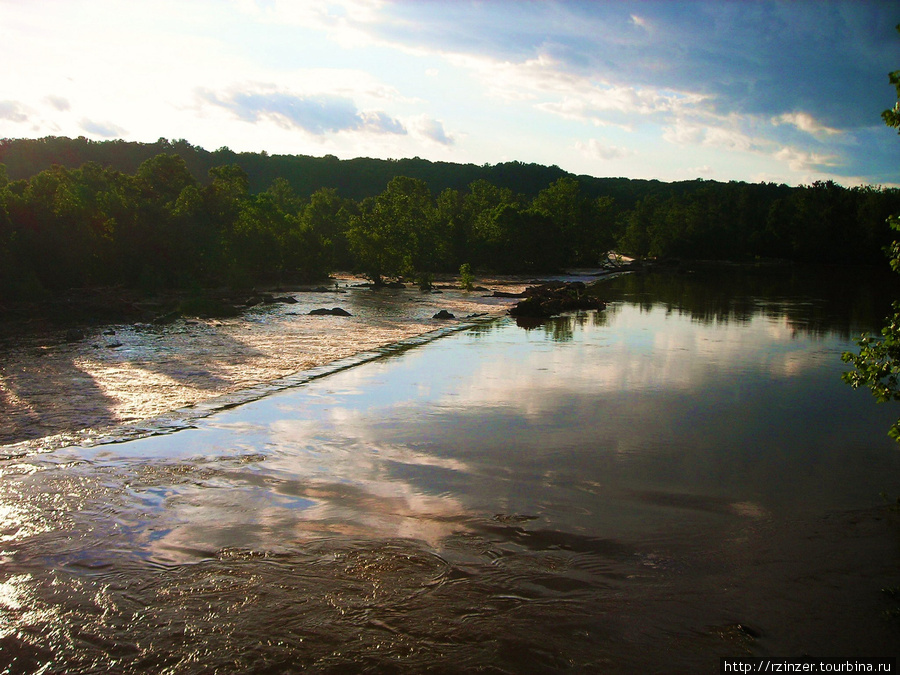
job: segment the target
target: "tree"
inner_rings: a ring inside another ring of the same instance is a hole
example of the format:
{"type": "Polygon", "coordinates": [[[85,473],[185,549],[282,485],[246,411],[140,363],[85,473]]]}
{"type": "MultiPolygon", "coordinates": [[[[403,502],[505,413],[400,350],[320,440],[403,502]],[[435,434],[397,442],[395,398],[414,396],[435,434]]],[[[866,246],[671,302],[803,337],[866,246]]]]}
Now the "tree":
{"type": "Polygon", "coordinates": [[[46,289],[63,289],[104,281],[108,264],[109,237],[111,225],[102,208],[98,195],[103,189],[103,170],[97,165],[87,164],[82,169],[71,171],[57,165],[35,176],[28,182],[10,186],[3,200],[8,210],[2,219],[10,221],[5,228],[7,232],[8,250],[15,253],[17,264],[31,270],[38,285],[46,289]]]}
{"type": "Polygon", "coordinates": [[[563,253],[567,264],[586,265],[595,265],[612,246],[612,225],[605,216],[612,203],[611,198],[598,198],[593,200],[583,194],[580,182],[574,178],[568,176],[559,179],[543,190],[532,200],[532,209],[546,214],[553,222],[555,230],[562,238],[563,253]]]}
{"type": "Polygon", "coordinates": [[[13,253],[13,226],[7,211],[8,192],[7,187],[9,182],[5,165],[0,164],[0,298],[12,298],[18,294],[17,284],[18,272],[16,264],[16,258],[13,253]]]}
{"type": "MultiPolygon", "coordinates": [[[[894,314],[886,319],[886,325],[882,328],[880,339],[864,334],[857,341],[860,353],[846,352],[842,355],[842,360],[853,365],[854,369],[844,374],[843,379],[854,388],[865,386],[869,388],[878,402],[900,401],[900,300],[893,303],[894,314]]],[[[900,71],[890,73],[890,82],[895,86],[898,100],[893,109],[884,111],[882,117],[889,127],[900,129],[900,71]]],[[[895,240],[887,249],[891,267],[896,272],[900,273],[900,241],[895,240]]],[[[900,442],[900,418],[891,427],[888,433],[895,441],[900,442]]],[[[889,226],[896,231],[900,231],[900,215],[895,215],[888,218],[889,226]]],[[[900,24],[896,27],[900,32],[900,24]]]]}
{"type": "Polygon", "coordinates": [[[190,173],[183,159],[176,154],[160,154],[142,163],[137,171],[136,176],[149,199],[164,204],[171,204],[176,200],[184,188],[196,182],[190,173]]]}
{"type": "MultiPolygon", "coordinates": [[[[900,70],[889,73],[889,81],[896,89],[898,101],[895,104],[892,109],[885,110],[882,114],[882,118],[887,126],[898,129],[898,133],[900,133],[900,70]]],[[[895,28],[900,32],[900,24],[895,28]]]]}
{"type": "Polygon", "coordinates": [[[448,247],[446,265],[450,269],[460,264],[464,264],[469,260],[473,226],[473,219],[465,207],[464,196],[457,189],[447,188],[438,195],[436,202],[436,218],[439,228],[446,234],[448,247]]]}
{"type": "Polygon", "coordinates": [[[401,238],[397,230],[379,211],[374,198],[366,198],[359,206],[359,213],[351,217],[347,237],[350,248],[355,258],[357,266],[376,287],[382,286],[386,277],[398,277],[403,271],[403,256],[401,248],[401,238]]]}
{"type": "Polygon", "coordinates": [[[347,235],[352,250],[367,277],[377,286],[381,284],[384,277],[399,277],[406,274],[414,274],[425,287],[445,247],[436,226],[434,201],[426,183],[418,179],[399,176],[391,180],[384,192],[374,199],[366,199],[361,206],[359,215],[353,218],[347,235]]]}
{"type": "Polygon", "coordinates": [[[321,188],[311,195],[309,202],[303,207],[300,215],[304,228],[318,241],[321,248],[325,266],[330,270],[337,269],[345,269],[352,266],[346,231],[355,206],[350,200],[342,199],[334,188],[321,188]]]}
{"type": "Polygon", "coordinates": [[[505,203],[499,205],[479,218],[479,234],[484,252],[490,256],[490,267],[504,273],[531,273],[545,271],[558,271],[564,264],[563,239],[552,218],[545,211],[523,208],[513,204],[505,203]]]}

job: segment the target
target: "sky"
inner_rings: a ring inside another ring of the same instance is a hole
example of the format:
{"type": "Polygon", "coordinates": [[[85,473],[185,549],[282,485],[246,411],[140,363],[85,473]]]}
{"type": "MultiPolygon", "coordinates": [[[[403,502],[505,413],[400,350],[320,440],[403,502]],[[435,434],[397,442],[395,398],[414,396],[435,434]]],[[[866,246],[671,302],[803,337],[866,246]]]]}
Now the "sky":
{"type": "Polygon", "coordinates": [[[318,156],[400,158],[482,164],[516,161],[557,166],[576,174],[678,181],[698,178],[801,185],[828,179],[844,185],[900,186],[900,136],[883,124],[880,114],[898,100],[887,73],[900,69],[900,2],[871,0],[560,1],[464,0],[0,0],[0,138],[78,137],[147,142],[182,139],[203,148],[318,156]]]}

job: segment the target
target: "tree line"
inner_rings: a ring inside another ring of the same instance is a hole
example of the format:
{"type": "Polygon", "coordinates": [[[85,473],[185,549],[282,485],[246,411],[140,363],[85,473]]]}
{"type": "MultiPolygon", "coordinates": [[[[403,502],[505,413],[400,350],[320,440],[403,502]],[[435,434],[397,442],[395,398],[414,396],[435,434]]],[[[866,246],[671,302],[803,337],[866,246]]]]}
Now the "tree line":
{"type": "MultiPolygon", "coordinates": [[[[878,263],[892,238],[885,219],[900,208],[900,190],[871,187],[845,188],[829,181],[796,188],[768,183],[689,181],[675,184],[609,178],[606,191],[597,180],[564,173],[559,168],[507,163],[497,183],[478,176],[461,187],[448,178],[451,166],[461,167],[458,176],[478,175],[462,165],[441,165],[437,191],[423,178],[398,173],[389,177],[380,190],[356,199],[332,185],[301,191],[285,176],[275,176],[265,188],[257,191],[244,161],[211,166],[201,180],[181,153],[163,152],[147,158],[128,171],[92,160],[75,167],[56,164],[23,178],[0,163],[0,297],[26,300],[50,291],[94,285],[123,285],[150,291],[165,288],[243,287],[263,282],[319,279],[336,270],[356,270],[378,283],[403,276],[428,287],[434,273],[455,272],[465,263],[478,270],[529,274],[597,264],[612,249],[628,255],[741,261],[767,257],[808,262],[878,263]],[[522,190],[513,189],[520,175],[522,190]]],[[[12,148],[41,146],[6,142],[7,159],[12,148]]],[[[122,144],[92,143],[109,151],[122,144]]],[[[390,161],[368,160],[389,167],[390,161]]]]}
{"type": "Polygon", "coordinates": [[[276,178],[266,190],[252,195],[247,173],[236,164],[211,168],[208,185],[197,182],[179,155],[161,154],[144,161],[132,175],[90,162],[75,170],[56,165],[28,179],[9,181],[0,164],[0,285],[6,298],[34,297],[44,291],[95,285],[123,285],[145,289],[207,287],[217,285],[245,286],[262,281],[317,280],[338,269],[358,270],[378,284],[400,276],[412,278],[427,288],[434,273],[458,270],[462,264],[509,273],[537,272],[576,263],[592,264],[614,244],[611,199],[585,197],[575,179],[562,177],[530,200],[478,179],[464,191],[447,188],[435,197],[424,180],[395,176],[380,194],[358,201],[340,196],[334,188],[320,188],[305,199],[297,195],[285,178],[276,178]]]}

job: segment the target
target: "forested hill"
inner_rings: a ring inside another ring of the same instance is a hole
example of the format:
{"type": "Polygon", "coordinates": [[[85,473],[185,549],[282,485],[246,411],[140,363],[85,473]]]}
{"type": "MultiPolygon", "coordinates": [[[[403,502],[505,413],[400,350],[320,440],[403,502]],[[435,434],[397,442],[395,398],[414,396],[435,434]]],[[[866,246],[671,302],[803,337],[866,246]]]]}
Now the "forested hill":
{"type": "MultiPolygon", "coordinates": [[[[209,171],[215,167],[235,164],[247,173],[251,193],[263,192],[278,178],[285,178],[299,197],[308,198],[320,188],[334,188],[341,197],[358,200],[379,195],[393,177],[404,176],[423,180],[436,195],[446,188],[463,190],[479,179],[530,198],[561,177],[572,175],[558,167],[514,162],[486,165],[434,162],[418,158],[390,160],[363,158],[340,160],[332,155],[317,157],[302,155],[270,155],[266,153],[238,153],[226,148],[210,151],[181,140],[172,141],[162,138],[153,143],[141,143],[118,140],[97,142],[84,138],[49,137],[40,139],[0,139],[0,163],[6,166],[9,180],[28,179],[54,165],[75,169],[90,161],[127,174],[134,174],[144,161],[161,154],[176,154],[182,158],[194,179],[203,184],[211,183],[209,171]]],[[[666,197],[689,190],[702,180],[670,184],[655,180],[577,176],[588,196],[610,196],[623,208],[632,208],[639,198],[652,195],[666,197]]]]}
{"type": "Polygon", "coordinates": [[[146,144],[49,138],[0,141],[0,315],[4,300],[35,298],[60,289],[120,285],[145,289],[244,286],[267,280],[320,278],[335,270],[357,269],[377,283],[390,278],[414,278],[426,289],[433,274],[458,271],[463,265],[491,272],[532,274],[598,264],[612,250],[636,257],[709,259],[735,261],[775,258],[801,262],[885,264],[883,249],[894,239],[886,218],[900,212],[900,190],[865,186],[846,188],[829,181],[806,186],[696,180],[673,183],[570,175],[558,168],[515,162],[482,166],[432,162],[420,159],[384,160],[235,153],[225,148],[210,152],[181,141],[146,144]]]}

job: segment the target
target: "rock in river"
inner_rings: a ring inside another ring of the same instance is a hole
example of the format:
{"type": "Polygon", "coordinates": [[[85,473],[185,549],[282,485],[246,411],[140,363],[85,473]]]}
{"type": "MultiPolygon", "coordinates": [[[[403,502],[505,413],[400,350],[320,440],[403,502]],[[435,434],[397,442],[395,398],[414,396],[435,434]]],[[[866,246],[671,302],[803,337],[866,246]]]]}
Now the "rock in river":
{"type": "Polygon", "coordinates": [[[582,282],[551,282],[537,286],[529,287],[523,293],[525,298],[509,309],[510,316],[539,319],[549,318],[567,311],[591,309],[605,309],[605,303],[595,297],[586,294],[586,285],[582,282]]]}
{"type": "Polygon", "coordinates": [[[349,312],[339,307],[335,307],[331,309],[324,308],[316,309],[309,312],[310,315],[322,315],[345,316],[352,316],[349,312]]]}

